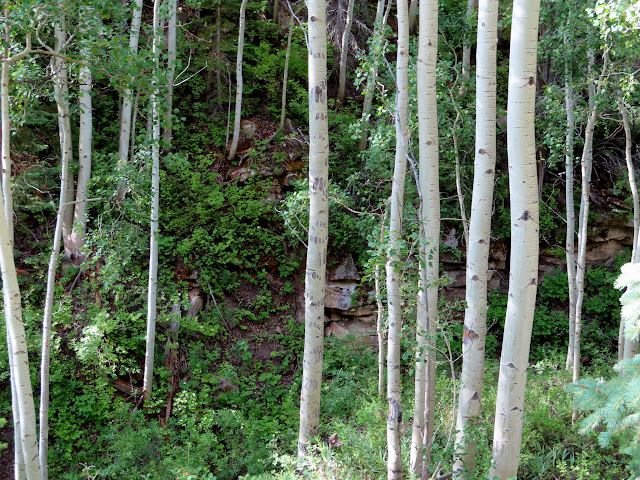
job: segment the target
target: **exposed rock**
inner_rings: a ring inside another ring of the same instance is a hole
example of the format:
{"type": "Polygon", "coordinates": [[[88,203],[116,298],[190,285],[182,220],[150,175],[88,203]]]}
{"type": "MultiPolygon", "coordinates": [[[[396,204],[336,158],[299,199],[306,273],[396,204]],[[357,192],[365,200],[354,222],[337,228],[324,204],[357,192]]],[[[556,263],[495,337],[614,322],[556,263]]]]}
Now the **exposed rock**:
{"type": "Polygon", "coordinates": [[[586,258],[586,262],[589,264],[595,264],[606,263],[613,260],[616,255],[623,252],[625,248],[623,244],[615,241],[611,241],[596,245],[587,247],[586,258]]]}
{"type": "Polygon", "coordinates": [[[200,295],[200,288],[194,288],[188,292],[188,297],[190,302],[190,306],[186,313],[187,316],[194,317],[199,313],[203,306],[203,299],[200,295]]]}
{"type": "Polygon", "coordinates": [[[338,338],[344,338],[348,335],[353,335],[361,342],[367,345],[377,345],[376,327],[362,322],[346,322],[342,321],[340,322],[331,322],[325,329],[325,336],[335,335],[338,338]]]}
{"type": "Polygon", "coordinates": [[[372,305],[361,305],[356,307],[348,309],[347,311],[341,312],[343,315],[350,316],[364,317],[369,316],[376,312],[376,308],[372,305]]]}
{"type": "Polygon", "coordinates": [[[241,130],[246,133],[249,137],[253,137],[256,133],[257,131],[257,125],[251,121],[247,120],[241,120],[240,125],[241,130]]]}
{"type": "Polygon", "coordinates": [[[325,308],[332,309],[336,309],[345,311],[351,309],[351,297],[355,291],[357,284],[356,282],[345,282],[341,281],[339,282],[327,282],[325,289],[325,308]]]}
{"type": "Polygon", "coordinates": [[[343,262],[336,267],[331,267],[327,269],[327,279],[332,281],[339,280],[353,280],[358,281],[360,280],[360,276],[355,265],[352,255],[348,255],[343,262]]]}

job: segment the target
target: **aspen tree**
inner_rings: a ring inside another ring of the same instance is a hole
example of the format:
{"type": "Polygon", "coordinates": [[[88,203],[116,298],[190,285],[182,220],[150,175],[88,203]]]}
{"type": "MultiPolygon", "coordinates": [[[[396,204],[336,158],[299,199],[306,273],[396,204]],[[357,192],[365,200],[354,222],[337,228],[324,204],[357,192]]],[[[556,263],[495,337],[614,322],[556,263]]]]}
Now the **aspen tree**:
{"type": "Polygon", "coordinates": [[[497,43],[498,0],[480,0],[478,10],[478,24],[476,60],[476,126],[474,176],[466,269],[466,301],[462,348],[463,360],[457,420],[456,444],[459,455],[454,466],[458,478],[470,478],[468,472],[474,471],[476,444],[469,431],[469,427],[475,423],[481,412],[481,404],[484,375],[487,305],[487,277],[490,241],[493,189],[496,154],[496,67],[497,43]]]}
{"type": "Polygon", "coordinates": [[[244,42],[245,20],[246,5],[247,7],[248,0],[243,0],[241,4],[239,18],[239,26],[238,43],[236,67],[236,81],[237,83],[235,108],[234,127],[232,141],[228,159],[232,162],[235,158],[239,140],[242,103],[243,79],[242,72],[243,54],[244,42]]]}
{"type": "Polygon", "coordinates": [[[353,19],[354,0],[348,0],[347,15],[342,37],[341,42],[341,51],[339,71],[339,85],[337,99],[338,101],[343,102],[344,100],[346,84],[346,76],[348,56],[350,31],[353,19]]]}
{"type": "Polygon", "coordinates": [[[398,250],[402,233],[404,194],[409,140],[408,121],[408,84],[409,38],[408,9],[407,2],[401,1],[397,3],[398,39],[396,70],[396,138],[395,159],[390,210],[389,241],[389,250],[386,266],[386,274],[389,328],[388,334],[387,371],[387,395],[389,410],[387,420],[387,468],[388,480],[400,479],[402,475],[402,466],[400,433],[402,422],[401,381],[400,370],[401,346],[400,337],[402,329],[402,302],[400,292],[401,281],[397,265],[399,261],[398,250]]]}
{"type": "Polygon", "coordinates": [[[176,50],[177,30],[177,0],[169,0],[168,4],[167,47],[167,91],[165,97],[165,125],[163,135],[164,148],[170,150],[173,133],[172,123],[173,109],[173,103],[174,81],[175,75],[177,54],[176,50]]]}
{"type": "MultiPolygon", "coordinates": [[[[131,132],[133,127],[132,122],[132,111],[133,107],[132,98],[132,88],[128,86],[124,88],[122,96],[122,105],[120,119],[120,127],[118,157],[118,162],[120,169],[124,166],[128,160],[131,132]]],[[[129,48],[133,55],[137,53],[139,42],[141,23],[143,0],[135,0],[131,23],[129,44],[129,48]]],[[[119,187],[118,192],[118,199],[123,201],[126,191],[126,183],[122,182],[119,187]]]]}
{"type": "Polygon", "coordinates": [[[306,456],[310,438],[318,433],[324,338],[324,307],[327,245],[328,239],[328,161],[329,149],[328,136],[326,6],[325,0],[308,0],[308,56],[309,96],[309,195],[310,199],[309,214],[308,243],[305,278],[305,333],[299,431],[298,444],[298,456],[306,456]]]}
{"type": "MultiPolygon", "coordinates": [[[[65,216],[71,207],[66,205],[69,191],[69,164],[72,158],[71,134],[68,99],[67,72],[67,62],[58,57],[51,56],[51,71],[54,78],[54,95],[58,112],[61,159],[61,187],[52,248],[48,267],[47,282],[43,320],[41,365],[39,445],[39,457],[42,477],[46,480],[48,476],[49,408],[49,394],[50,346],[52,334],[52,328],[53,306],[55,294],[56,274],[60,252],[61,242],[65,233],[65,227],[70,228],[65,223],[65,216]]],[[[58,0],[59,13],[55,23],[54,30],[55,41],[54,48],[54,53],[60,53],[67,40],[67,34],[65,26],[64,1],[58,0]]],[[[66,234],[71,237],[71,230],[66,234]]],[[[71,259],[72,252],[68,251],[71,259]]]]}
{"type": "Polygon", "coordinates": [[[410,454],[412,471],[417,478],[425,478],[429,461],[430,446],[434,431],[435,409],[435,341],[437,313],[440,224],[439,157],[436,81],[436,73],[438,38],[438,0],[421,0],[419,4],[419,44],[417,65],[419,150],[419,192],[421,205],[420,212],[421,231],[420,240],[420,287],[417,300],[417,321],[416,332],[417,352],[415,368],[415,392],[411,450],[410,454]]]}
{"type": "Polygon", "coordinates": [[[142,396],[144,400],[148,399],[152,392],[154,363],[157,299],[158,263],[158,234],[159,212],[159,179],[160,175],[159,168],[160,117],[158,97],[160,94],[158,86],[158,77],[160,73],[160,12],[159,12],[161,0],[154,0],[153,15],[153,40],[152,53],[155,65],[154,70],[154,88],[150,99],[152,130],[152,200],[150,220],[150,249],[147,314],[146,348],[144,370],[143,391],[142,396]]]}
{"type": "MultiPolygon", "coordinates": [[[[597,115],[597,101],[604,84],[604,78],[608,68],[608,52],[605,48],[602,71],[598,78],[596,87],[594,79],[590,79],[589,86],[589,113],[585,130],[585,136],[581,161],[581,197],[578,238],[578,249],[576,279],[576,291],[577,289],[574,325],[573,352],[573,382],[577,381],[579,377],[582,322],[582,306],[584,299],[584,287],[585,275],[588,217],[590,205],[589,201],[592,167],[593,147],[593,140],[597,115]]],[[[595,60],[594,52],[591,48],[588,52],[589,71],[590,77],[595,60]]],[[[577,418],[577,409],[572,417],[577,418]]]]}
{"type": "MultiPolygon", "coordinates": [[[[633,163],[632,152],[632,139],[628,111],[623,98],[618,98],[618,105],[622,121],[625,134],[625,156],[631,193],[632,192],[633,210],[634,239],[631,259],[631,263],[640,263],[640,254],[638,251],[638,243],[640,240],[640,202],[633,163]]],[[[622,358],[627,359],[633,358],[638,352],[639,346],[637,340],[630,340],[623,336],[622,349],[622,358]]],[[[622,321],[621,325],[625,324],[622,321]]]]}
{"type": "Polygon", "coordinates": [[[537,285],[539,249],[539,215],[534,123],[536,84],[536,59],[540,0],[515,0],[513,7],[510,54],[508,98],[507,141],[509,171],[511,242],[509,289],[497,393],[493,448],[493,463],[489,474],[490,478],[505,480],[516,476],[519,462],[522,434],[525,388],[537,285]]]}
{"type": "Polygon", "coordinates": [[[573,368],[573,364],[575,329],[575,312],[577,292],[576,277],[575,236],[575,213],[574,190],[574,138],[575,124],[573,91],[571,71],[569,61],[565,59],[565,106],[567,121],[565,140],[565,163],[566,185],[565,191],[566,213],[566,238],[565,245],[569,295],[569,335],[568,350],[565,369],[569,371],[573,368]]]}

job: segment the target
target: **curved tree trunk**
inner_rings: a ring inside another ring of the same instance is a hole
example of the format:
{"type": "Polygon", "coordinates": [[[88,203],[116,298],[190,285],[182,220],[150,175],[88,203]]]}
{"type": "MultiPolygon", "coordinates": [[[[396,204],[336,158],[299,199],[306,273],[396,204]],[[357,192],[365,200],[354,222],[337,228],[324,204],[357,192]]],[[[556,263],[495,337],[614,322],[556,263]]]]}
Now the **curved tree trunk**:
{"type": "Polygon", "coordinates": [[[308,53],[309,97],[309,194],[310,198],[308,240],[305,281],[305,334],[298,448],[298,456],[305,456],[310,438],[318,433],[324,338],[324,310],[326,259],[328,236],[328,157],[329,153],[327,92],[326,0],[308,0],[309,49],[308,53]]]}
{"type": "Polygon", "coordinates": [[[534,123],[536,84],[536,59],[540,0],[514,0],[511,36],[509,75],[507,137],[511,220],[511,251],[509,291],[497,393],[493,448],[493,464],[490,470],[490,477],[505,480],[516,476],[519,462],[522,434],[525,388],[537,285],[539,249],[539,215],[534,123]]]}
{"type": "MultiPolygon", "coordinates": [[[[53,304],[55,300],[56,272],[58,265],[64,220],[67,187],[69,180],[68,175],[70,143],[70,132],[65,128],[64,121],[69,115],[68,99],[63,96],[66,91],[65,85],[66,75],[59,75],[66,68],[57,57],[52,57],[51,65],[55,82],[55,98],[58,110],[61,145],[61,188],[52,248],[48,267],[46,292],[43,319],[42,339],[40,401],[40,448],[39,453],[42,475],[45,480],[48,478],[49,408],[49,390],[50,348],[52,333],[53,304]]],[[[56,29],[56,53],[64,41],[64,32],[58,37],[60,30],[56,29]]],[[[63,20],[55,25],[63,25],[63,20]]]]}
{"type": "Polygon", "coordinates": [[[237,55],[236,70],[237,88],[236,93],[235,112],[233,136],[229,154],[229,161],[233,161],[235,158],[239,139],[242,104],[243,79],[242,74],[243,51],[244,45],[245,16],[246,6],[249,0],[243,0],[240,8],[239,25],[238,46],[237,55]]]}
{"type": "MultiPolygon", "coordinates": [[[[153,380],[156,324],[158,265],[158,233],[159,211],[159,169],[160,117],[158,97],[160,93],[156,82],[150,101],[151,107],[152,129],[152,200],[150,220],[150,255],[149,268],[147,318],[146,345],[143,387],[142,395],[144,400],[148,399],[152,392],[153,380]]],[[[153,43],[152,52],[156,71],[154,77],[159,76],[160,62],[160,23],[159,12],[161,0],[154,0],[153,17],[153,43]]]]}
{"type": "Polygon", "coordinates": [[[427,478],[431,444],[434,431],[435,407],[435,341],[437,314],[440,220],[438,129],[436,85],[436,73],[438,38],[438,0],[421,0],[419,6],[419,46],[417,64],[419,151],[419,188],[421,205],[420,212],[421,231],[420,242],[420,289],[417,300],[417,316],[416,339],[418,349],[415,367],[415,389],[411,452],[410,457],[412,470],[417,478],[427,478]]]}
{"type": "Polygon", "coordinates": [[[397,266],[399,259],[397,251],[402,234],[404,191],[407,162],[407,151],[409,143],[408,118],[408,74],[409,52],[408,8],[406,1],[397,2],[398,38],[396,73],[397,90],[396,99],[396,139],[395,160],[390,211],[389,242],[389,252],[386,267],[386,275],[389,325],[387,363],[387,394],[389,409],[387,420],[387,468],[388,480],[402,479],[402,463],[400,433],[402,422],[401,384],[400,369],[402,320],[402,302],[400,291],[401,280],[397,266]]]}
{"type": "Polygon", "coordinates": [[[461,478],[472,478],[468,475],[475,470],[476,463],[476,443],[468,428],[475,424],[481,412],[482,393],[484,374],[487,305],[487,277],[490,242],[491,221],[496,151],[496,72],[498,0],[480,0],[478,12],[478,26],[476,84],[476,130],[474,176],[466,271],[466,302],[462,349],[463,360],[457,422],[456,448],[458,456],[453,470],[461,478]]]}

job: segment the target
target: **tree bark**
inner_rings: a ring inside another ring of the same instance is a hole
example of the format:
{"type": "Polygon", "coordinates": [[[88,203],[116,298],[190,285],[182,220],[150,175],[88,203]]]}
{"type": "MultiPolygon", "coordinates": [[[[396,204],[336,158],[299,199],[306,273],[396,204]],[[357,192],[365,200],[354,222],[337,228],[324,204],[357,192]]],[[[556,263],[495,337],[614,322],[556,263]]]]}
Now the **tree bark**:
{"type": "Polygon", "coordinates": [[[4,199],[5,218],[7,219],[7,228],[10,241],[13,247],[14,237],[13,214],[12,183],[12,178],[11,169],[12,163],[10,155],[10,138],[11,128],[9,108],[9,91],[10,73],[9,52],[9,44],[10,40],[9,31],[9,16],[8,9],[5,9],[5,47],[3,53],[3,58],[0,83],[1,90],[0,95],[2,115],[1,131],[2,139],[2,150],[1,154],[2,170],[2,188],[4,199]]]}
{"type": "Polygon", "coordinates": [[[408,84],[409,38],[408,9],[406,1],[397,2],[398,38],[396,73],[397,92],[396,97],[396,139],[395,160],[390,211],[389,242],[389,250],[386,267],[386,274],[389,328],[388,334],[387,371],[387,396],[389,408],[387,420],[387,468],[388,480],[402,479],[402,465],[400,436],[402,423],[401,381],[400,370],[402,319],[402,301],[400,291],[401,280],[398,268],[399,257],[397,252],[402,234],[404,191],[409,141],[408,120],[408,84]]]}
{"type": "Polygon", "coordinates": [[[539,249],[539,215],[534,123],[536,83],[536,59],[540,0],[514,0],[510,52],[507,133],[511,220],[511,250],[509,291],[497,393],[493,448],[493,462],[489,476],[504,480],[516,476],[520,455],[526,377],[537,286],[539,249]]]}
{"type": "Polygon", "coordinates": [[[348,0],[347,15],[344,29],[341,41],[341,51],[339,73],[339,84],[337,100],[343,102],[344,100],[346,84],[346,76],[350,33],[353,17],[354,0],[348,0]]]}
{"type": "MultiPolygon", "coordinates": [[[[69,110],[66,83],[66,65],[59,58],[51,57],[51,64],[52,74],[55,78],[54,91],[55,100],[57,105],[59,120],[61,159],[61,181],[59,201],[52,247],[48,268],[45,302],[43,316],[40,394],[39,456],[43,479],[48,479],[49,409],[49,392],[50,348],[52,333],[53,304],[55,300],[56,275],[65,220],[65,211],[70,208],[66,206],[69,178],[68,171],[70,156],[71,131],[66,128],[66,122],[69,118],[69,110]]],[[[66,33],[63,26],[65,21],[62,17],[56,23],[55,32],[56,36],[55,51],[59,52],[66,39],[66,33]]],[[[70,241],[70,251],[74,252],[74,245],[70,241]]]]}
{"type": "Polygon", "coordinates": [[[567,116],[565,165],[566,183],[565,193],[566,209],[566,240],[565,245],[569,295],[569,341],[567,357],[565,368],[569,371],[573,368],[573,364],[575,329],[575,313],[577,292],[576,277],[575,236],[575,213],[574,190],[574,137],[575,125],[573,93],[571,71],[569,61],[565,59],[565,107],[567,116]]]}
{"type": "Polygon", "coordinates": [[[478,33],[476,59],[476,129],[474,175],[466,270],[466,304],[462,346],[463,360],[457,420],[456,451],[457,456],[454,468],[457,478],[472,478],[476,463],[476,442],[469,430],[476,423],[481,411],[482,394],[484,375],[487,305],[487,276],[490,245],[491,221],[496,154],[496,75],[498,0],[480,0],[478,11],[478,33]]]}
{"type": "MultiPolygon", "coordinates": [[[[377,260],[374,270],[374,285],[377,308],[377,313],[376,330],[378,341],[378,394],[381,400],[384,400],[385,394],[385,366],[384,362],[385,352],[384,329],[383,325],[384,319],[384,307],[382,299],[382,292],[380,282],[380,266],[377,260]]],[[[380,224],[380,245],[383,244],[385,232],[386,209],[380,224]]]]}
{"type": "MultiPolygon", "coordinates": [[[[597,100],[601,91],[605,74],[608,67],[608,54],[605,49],[602,71],[599,77],[597,89],[592,78],[589,83],[589,114],[585,131],[585,137],[581,161],[581,173],[582,181],[578,241],[578,251],[576,277],[576,296],[573,361],[573,381],[578,380],[580,371],[580,356],[582,321],[581,313],[584,296],[584,284],[586,261],[586,253],[588,218],[590,202],[589,202],[592,166],[593,139],[597,115],[597,100]]],[[[590,76],[595,60],[593,50],[588,50],[589,62],[589,72],[590,76]]],[[[577,417],[577,411],[574,410],[574,421],[577,417]]]]}
{"type": "Polygon", "coordinates": [[[415,366],[415,384],[414,413],[410,459],[412,471],[417,478],[427,478],[431,444],[434,431],[435,409],[435,341],[437,313],[440,223],[439,168],[436,74],[438,39],[438,0],[421,0],[419,6],[419,45],[417,64],[419,151],[419,191],[421,203],[420,214],[421,229],[420,242],[420,287],[417,300],[417,316],[416,339],[418,349],[415,366]]]}
{"type": "MultiPolygon", "coordinates": [[[[157,83],[154,79],[154,89],[150,99],[152,124],[152,200],[150,220],[150,256],[149,267],[146,346],[143,387],[143,392],[142,396],[144,400],[148,399],[152,392],[154,364],[156,322],[158,266],[158,234],[159,212],[159,183],[160,117],[158,98],[160,94],[157,83]]],[[[159,30],[160,24],[159,12],[161,0],[154,0],[153,15],[153,41],[152,54],[154,59],[155,79],[159,75],[160,63],[160,34],[159,30]]]]}
{"type": "Polygon", "coordinates": [[[309,121],[309,194],[310,198],[308,240],[305,281],[305,334],[298,448],[299,457],[306,456],[310,438],[318,433],[324,338],[324,307],[327,245],[328,239],[328,158],[329,154],[327,92],[326,0],[308,0],[308,29],[309,121]]]}
{"type": "MultiPolygon", "coordinates": [[[[627,109],[623,99],[619,98],[618,103],[625,133],[625,158],[627,167],[629,183],[633,201],[633,214],[634,236],[633,247],[631,261],[633,263],[640,263],[640,255],[638,252],[638,243],[640,240],[640,202],[633,163],[632,152],[632,139],[627,109]]],[[[632,359],[638,352],[640,343],[636,340],[632,341],[623,337],[624,341],[623,356],[624,359],[632,359]]]]}
{"type": "MultiPolygon", "coordinates": [[[[123,91],[123,100],[121,112],[120,123],[119,148],[118,152],[119,162],[118,160],[119,169],[122,169],[128,160],[129,146],[132,124],[131,125],[132,111],[132,90],[131,86],[126,86],[123,91]]],[[[143,4],[143,0],[135,0],[135,6],[132,14],[131,27],[131,31],[129,43],[129,48],[134,56],[137,53],[139,41],[141,22],[143,4]]],[[[117,195],[119,201],[123,200],[125,196],[127,187],[126,181],[122,181],[119,187],[117,195]]]]}
{"type": "Polygon", "coordinates": [[[471,20],[474,14],[477,4],[477,0],[467,0],[467,8],[465,20],[465,30],[463,46],[462,67],[462,76],[468,80],[470,79],[471,46],[470,45],[471,20]]]}
{"type": "Polygon", "coordinates": [[[239,25],[238,44],[236,68],[236,74],[237,84],[235,108],[234,128],[231,146],[230,145],[229,161],[233,161],[235,158],[238,145],[240,130],[240,125],[242,105],[242,94],[243,86],[242,67],[244,42],[245,16],[246,6],[249,0],[243,0],[240,8],[239,25]]]}
{"type": "Polygon", "coordinates": [[[167,91],[165,97],[165,123],[163,135],[163,147],[169,151],[171,150],[171,145],[173,133],[172,123],[173,113],[173,96],[177,54],[176,53],[177,9],[177,0],[169,0],[168,5],[167,47],[167,91]]]}

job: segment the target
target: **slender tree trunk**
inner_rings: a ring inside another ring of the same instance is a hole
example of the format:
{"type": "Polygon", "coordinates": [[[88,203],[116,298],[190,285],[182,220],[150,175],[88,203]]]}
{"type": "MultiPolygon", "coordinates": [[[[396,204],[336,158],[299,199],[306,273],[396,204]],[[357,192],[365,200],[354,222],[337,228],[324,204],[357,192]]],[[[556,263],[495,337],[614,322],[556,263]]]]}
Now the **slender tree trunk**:
{"type": "Polygon", "coordinates": [[[418,349],[415,367],[415,390],[411,453],[411,467],[416,477],[425,479],[427,475],[430,455],[430,448],[434,431],[435,407],[435,340],[437,316],[437,303],[438,293],[437,286],[439,258],[440,221],[438,129],[436,83],[436,73],[438,38],[438,0],[421,0],[419,6],[419,45],[417,65],[418,100],[419,156],[419,185],[421,205],[420,214],[421,229],[420,246],[420,288],[417,301],[417,316],[416,339],[418,349]]]}
{"type": "MultiPolygon", "coordinates": [[[[158,234],[159,212],[159,183],[160,115],[158,98],[160,94],[157,82],[155,79],[154,90],[150,98],[152,125],[152,200],[150,222],[150,255],[149,268],[146,345],[143,390],[143,399],[148,399],[152,393],[155,345],[158,267],[158,234]]],[[[153,43],[152,52],[154,60],[155,77],[159,76],[160,62],[160,21],[159,12],[161,0],[154,0],[153,15],[153,43]]]]}
{"type": "Polygon", "coordinates": [[[569,295],[569,341],[567,357],[565,368],[569,371],[573,368],[573,364],[575,329],[575,315],[577,291],[576,278],[575,237],[575,213],[574,190],[574,136],[575,126],[573,93],[571,71],[569,61],[565,60],[565,105],[567,118],[565,163],[566,183],[565,195],[566,205],[566,241],[565,245],[569,295]]]}
{"type": "Polygon", "coordinates": [[[277,23],[277,21],[279,13],[279,6],[280,0],[274,0],[273,14],[273,18],[272,16],[274,22],[277,23]]]}
{"type": "Polygon", "coordinates": [[[338,95],[337,97],[338,101],[343,102],[345,94],[346,82],[347,63],[348,59],[349,41],[350,34],[353,17],[354,0],[348,0],[347,16],[341,42],[341,50],[339,74],[339,82],[338,95]]]}
{"type": "Polygon", "coordinates": [[[173,131],[172,125],[173,111],[173,101],[174,81],[176,66],[176,53],[177,9],[177,0],[169,0],[168,5],[167,50],[167,92],[165,96],[165,123],[163,135],[163,145],[167,150],[171,151],[171,146],[173,131]]]}
{"type": "MultiPolygon", "coordinates": [[[[378,395],[382,401],[385,397],[385,368],[384,359],[385,355],[384,326],[384,306],[382,300],[382,291],[380,283],[380,264],[376,262],[374,273],[374,286],[376,298],[377,310],[377,314],[376,329],[378,341],[378,395]]],[[[381,219],[380,234],[380,244],[383,244],[385,232],[386,214],[386,210],[381,219]]]]}
{"type": "MultiPolygon", "coordinates": [[[[622,98],[619,98],[618,103],[625,133],[625,157],[627,166],[629,183],[633,201],[633,212],[634,238],[631,263],[640,263],[640,255],[638,252],[638,241],[640,241],[640,202],[633,163],[632,152],[632,139],[627,109],[622,98]]],[[[639,344],[637,340],[631,341],[623,337],[624,339],[623,358],[628,359],[633,358],[638,352],[639,348],[639,344]]]]}
{"type": "Polygon", "coordinates": [[[284,69],[283,80],[282,92],[281,113],[279,128],[279,132],[284,132],[285,117],[286,111],[287,85],[288,87],[288,74],[290,55],[292,40],[293,29],[295,20],[292,15],[289,27],[288,38],[284,69]]]}
{"type": "MultiPolygon", "coordinates": [[[[92,75],[88,66],[81,66],[80,71],[79,93],[80,121],[78,147],[79,166],[75,202],[73,206],[73,224],[70,242],[75,256],[71,259],[77,266],[81,265],[85,258],[83,250],[86,239],[87,211],[88,185],[91,177],[92,159],[92,148],[93,114],[91,93],[92,89],[92,75]]],[[[95,14],[92,9],[82,13],[87,16],[95,14]]],[[[84,49],[84,57],[89,61],[86,49],[84,49]]]]}
{"type": "MultiPolygon", "coordinates": [[[[375,88],[375,83],[378,71],[377,62],[375,62],[368,76],[364,98],[362,118],[362,131],[359,146],[359,151],[365,150],[367,145],[368,129],[368,124],[369,114],[371,110],[373,99],[373,95],[375,88]]],[[[385,7],[385,0],[378,0],[373,33],[373,42],[370,48],[378,48],[375,46],[381,42],[381,35],[384,25],[383,18],[385,7]]]]}
{"type": "Polygon", "coordinates": [[[471,51],[470,40],[472,36],[471,33],[471,22],[474,15],[477,3],[477,0],[467,0],[467,8],[465,20],[465,31],[463,47],[462,66],[462,76],[468,80],[470,79],[470,71],[471,51]]]}
{"type": "Polygon", "coordinates": [[[400,368],[402,319],[402,301],[400,291],[401,279],[397,265],[399,257],[397,252],[402,234],[404,191],[407,162],[407,151],[409,144],[408,117],[408,84],[409,38],[408,9],[406,1],[397,2],[398,38],[396,73],[397,92],[396,97],[396,147],[390,211],[389,242],[389,252],[386,267],[386,274],[389,328],[388,334],[387,371],[387,396],[389,408],[387,420],[387,468],[388,480],[402,479],[401,441],[400,437],[402,421],[401,383],[400,368]]]}
{"type": "Polygon", "coordinates": [[[15,448],[15,452],[22,455],[22,459],[15,459],[16,470],[14,478],[23,478],[22,471],[26,474],[27,480],[39,480],[43,478],[38,455],[38,438],[36,432],[36,418],[27,351],[27,345],[22,318],[21,299],[13,255],[13,243],[9,237],[8,220],[5,216],[4,195],[0,199],[0,262],[5,310],[5,317],[8,341],[7,343],[10,371],[12,375],[12,410],[18,417],[18,422],[14,422],[14,426],[18,431],[20,445],[15,448]]]}
{"type": "Polygon", "coordinates": [[[536,61],[540,0],[514,0],[510,52],[507,133],[511,221],[511,251],[509,291],[497,393],[493,448],[493,464],[490,470],[490,477],[505,480],[516,476],[520,455],[526,377],[537,286],[539,249],[539,214],[534,129],[536,61]]]}
{"type": "MultiPolygon", "coordinates": [[[[53,304],[55,300],[56,272],[57,270],[65,218],[66,204],[69,178],[68,174],[71,133],[66,127],[65,122],[69,115],[68,99],[66,95],[66,76],[61,73],[67,69],[57,57],[51,57],[51,67],[55,80],[54,93],[58,111],[61,147],[61,187],[55,228],[51,253],[48,267],[45,303],[43,316],[40,394],[40,445],[39,456],[42,475],[45,480],[48,478],[49,410],[49,394],[50,348],[52,333],[53,304]]],[[[56,23],[56,42],[55,51],[59,52],[65,40],[66,36],[63,30],[64,18],[56,23]]]]}
{"type": "Polygon", "coordinates": [[[11,161],[10,152],[10,139],[11,127],[9,109],[9,88],[10,76],[9,51],[8,49],[10,40],[9,31],[9,16],[8,9],[5,9],[5,47],[3,51],[3,58],[0,83],[1,92],[0,93],[2,116],[1,130],[2,140],[2,150],[1,154],[2,170],[2,187],[4,198],[5,217],[7,220],[8,236],[13,247],[14,239],[13,212],[11,161]]]}
{"type": "MultiPolygon", "coordinates": [[[[580,356],[582,320],[581,314],[584,297],[584,284],[586,261],[586,253],[588,218],[590,202],[589,203],[592,163],[593,139],[597,115],[597,99],[601,91],[605,74],[608,67],[608,54],[605,49],[602,71],[599,77],[597,89],[592,78],[589,84],[589,102],[590,108],[585,133],[585,137],[581,161],[581,171],[582,181],[578,241],[578,252],[576,276],[576,287],[577,291],[575,317],[573,364],[573,381],[578,380],[580,372],[580,356]]],[[[595,60],[593,50],[588,50],[590,78],[595,60]]],[[[573,418],[577,419],[577,411],[574,411],[573,418]]]]}
{"type": "Polygon", "coordinates": [[[498,0],[479,0],[476,81],[476,130],[474,176],[466,270],[466,302],[462,349],[463,360],[457,420],[456,451],[457,456],[454,470],[459,478],[472,478],[476,463],[476,442],[469,430],[476,422],[481,412],[482,393],[484,374],[487,305],[487,277],[490,241],[492,205],[496,152],[496,72],[498,0]]]}
{"type": "Polygon", "coordinates": [[[327,81],[326,6],[325,0],[308,0],[308,20],[309,120],[309,194],[310,198],[307,260],[305,280],[305,334],[298,448],[298,456],[306,456],[310,438],[318,433],[324,338],[324,309],[326,262],[326,256],[328,237],[328,157],[329,153],[328,132],[327,81]]]}
{"type": "MultiPolygon", "coordinates": [[[[130,135],[131,131],[132,103],[132,88],[128,85],[123,92],[123,100],[120,121],[119,150],[118,149],[119,163],[119,168],[122,169],[126,164],[128,159],[130,135]]],[[[140,32],[143,0],[135,0],[134,9],[132,13],[131,28],[129,47],[133,55],[137,54],[140,32]]],[[[127,187],[126,181],[122,181],[119,187],[117,196],[120,201],[124,199],[127,187]]]]}
{"type": "MultiPolygon", "coordinates": [[[[14,480],[26,480],[25,461],[22,449],[20,419],[20,415],[18,406],[19,404],[16,391],[15,378],[15,371],[13,363],[9,362],[10,377],[11,401],[12,408],[14,451],[14,480]]],[[[13,350],[9,333],[7,328],[7,351],[12,352],[13,350]]],[[[5,311],[5,316],[7,313],[7,309],[5,311]]],[[[5,310],[7,306],[5,305],[5,310]]]]}
{"type": "Polygon", "coordinates": [[[239,26],[238,45],[236,69],[237,86],[236,95],[235,112],[233,136],[229,156],[229,161],[234,161],[238,145],[240,130],[240,125],[242,105],[242,99],[243,81],[242,72],[243,52],[244,42],[245,16],[246,6],[249,0],[243,0],[240,9],[239,26]]]}

